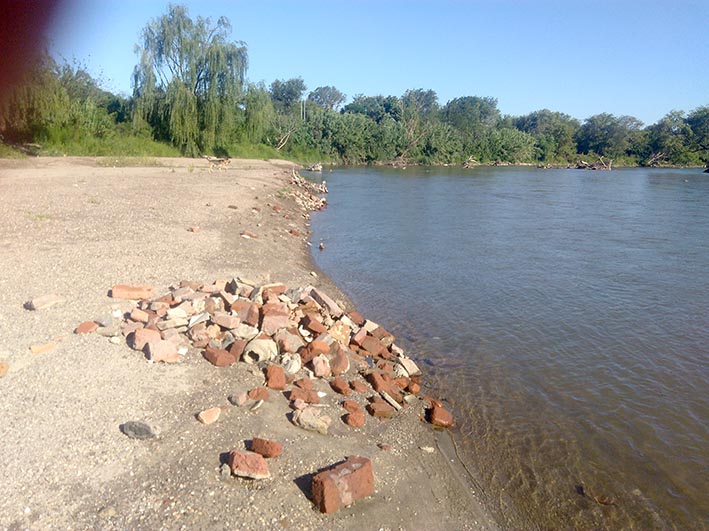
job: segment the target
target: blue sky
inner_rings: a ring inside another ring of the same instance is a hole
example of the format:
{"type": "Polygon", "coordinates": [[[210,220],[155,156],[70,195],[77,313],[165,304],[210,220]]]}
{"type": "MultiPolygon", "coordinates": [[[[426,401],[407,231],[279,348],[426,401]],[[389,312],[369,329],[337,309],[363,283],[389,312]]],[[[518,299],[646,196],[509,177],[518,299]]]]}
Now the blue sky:
{"type": "MultiPolygon", "coordinates": [[[[548,0],[448,1],[348,0],[248,1],[175,1],[187,5],[191,16],[226,17],[232,22],[234,40],[246,41],[249,53],[248,79],[253,82],[302,77],[309,89],[332,84],[350,98],[357,94],[401,96],[407,89],[434,89],[441,104],[460,96],[493,96],[503,114],[519,115],[546,108],[582,119],[601,112],[632,115],[649,125],[674,109],[688,111],[709,103],[709,0],[642,0],[552,1],[548,0]]],[[[93,75],[101,77],[108,89],[130,95],[130,74],[138,59],[133,49],[147,21],[166,12],[168,2],[147,0],[65,0],[48,35],[54,54],[85,63],[93,75]]]]}

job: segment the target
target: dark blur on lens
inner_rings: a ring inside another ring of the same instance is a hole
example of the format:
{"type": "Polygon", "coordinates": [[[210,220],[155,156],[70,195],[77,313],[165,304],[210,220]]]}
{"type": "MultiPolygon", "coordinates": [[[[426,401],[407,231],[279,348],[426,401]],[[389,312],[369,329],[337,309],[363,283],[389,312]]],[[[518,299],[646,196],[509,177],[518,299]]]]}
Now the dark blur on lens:
{"type": "Polygon", "coordinates": [[[18,82],[31,67],[33,61],[47,45],[46,32],[61,0],[0,0],[0,96],[6,93],[10,86],[18,82]]]}

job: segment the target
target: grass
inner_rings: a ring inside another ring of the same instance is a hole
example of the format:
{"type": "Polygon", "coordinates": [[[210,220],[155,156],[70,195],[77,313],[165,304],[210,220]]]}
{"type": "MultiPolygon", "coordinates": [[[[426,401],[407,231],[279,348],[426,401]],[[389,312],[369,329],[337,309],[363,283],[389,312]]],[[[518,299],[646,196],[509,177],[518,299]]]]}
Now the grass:
{"type": "Polygon", "coordinates": [[[51,215],[44,213],[38,212],[34,212],[30,210],[25,210],[25,216],[29,219],[35,221],[48,221],[52,219],[51,215]]]}
{"type": "Polygon", "coordinates": [[[284,158],[282,153],[269,146],[262,144],[249,144],[239,143],[231,146],[227,149],[228,156],[232,158],[255,159],[263,160],[274,159],[280,159],[284,158]]]}
{"type": "Polygon", "coordinates": [[[20,158],[24,158],[27,156],[20,151],[6,144],[0,143],[0,158],[6,158],[11,159],[20,158]]]}
{"type": "Polygon", "coordinates": [[[129,157],[181,157],[180,151],[175,147],[149,139],[133,136],[114,135],[104,138],[89,137],[71,138],[59,142],[47,142],[40,151],[40,155],[53,156],[80,156],[129,157]]]}

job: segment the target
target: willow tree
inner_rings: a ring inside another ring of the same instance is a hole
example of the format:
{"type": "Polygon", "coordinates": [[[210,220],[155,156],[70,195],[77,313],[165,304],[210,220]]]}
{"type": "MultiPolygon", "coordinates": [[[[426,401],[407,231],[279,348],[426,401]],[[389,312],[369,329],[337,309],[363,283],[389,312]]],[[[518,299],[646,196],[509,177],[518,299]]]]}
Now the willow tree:
{"type": "Polygon", "coordinates": [[[197,17],[195,21],[189,17],[186,7],[170,5],[166,14],[150,21],[142,31],[140,44],[135,48],[141,62],[134,68],[133,81],[135,103],[134,120],[137,125],[144,119],[150,125],[156,138],[173,142],[185,155],[192,156],[228,145],[231,135],[234,131],[238,99],[242,92],[248,60],[246,43],[230,40],[231,25],[227,18],[221,16],[215,24],[208,18],[197,17]]]}

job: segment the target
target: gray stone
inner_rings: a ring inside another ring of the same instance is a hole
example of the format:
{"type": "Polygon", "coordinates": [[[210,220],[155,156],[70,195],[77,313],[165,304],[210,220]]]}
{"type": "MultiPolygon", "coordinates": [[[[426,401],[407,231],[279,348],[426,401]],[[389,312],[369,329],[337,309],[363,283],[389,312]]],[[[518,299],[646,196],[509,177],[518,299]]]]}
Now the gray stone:
{"type": "Polygon", "coordinates": [[[142,440],[158,437],[156,431],[149,425],[140,421],[129,421],[119,426],[122,433],[123,433],[130,438],[142,440]]]}
{"type": "Polygon", "coordinates": [[[409,358],[405,357],[401,357],[397,359],[397,360],[400,365],[405,369],[409,376],[417,376],[422,374],[420,370],[414,361],[409,358]]]}
{"type": "Polygon", "coordinates": [[[117,325],[109,325],[111,326],[102,327],[98,328],[96,332],[100,335],[106,337],[115,337],[120,335],[121,331],[120,327],[117,325]]]}
{"type": "Polygon", "coordinates": [[[168,319],[180,319],[185,320],[189,317],[185,309],[181,307],[175,307],[167,309],[167,315],[168,319]]]}
{"type": "Polygon", "coordinates": [[[242,358],[246,363],[256,363],[273,360],[278,353],[278,348],[276,342],[269,338],[256,337],[258,338],[252,339],[246,346],[242,358]]]}
{"type": "Polygon", "coordinates": [[[380,391],[380,394],[384,400],[392,406],[395,410],[400,411],[403,407],[398,403],[385,391],[380,391]]]}
{"type": "Polygon", "coordinates": [[[301,356],[297,353],[287,353],[282,356],[281,363],[283,367],[285,372],[290,375],[293,375],[299,372],[302,367],[302,361],[301,356]]]}
{"type": "Polygon", "coordinates": [[[332,421],[328,416],[320,414],[320,410],[310,406],[303,409],[297,410],[292,414],[292,422],[297,426],[310,431],[314,431],[326,435],[329,427],[332,421]]]}
{"type": "Polygon", "coordinates": [[[162,331],[170,328],[174,328],[187,327],[189,321],[185,318],[181,318],[177,317],[179,318],[175,318],[158,321],[156,324],[157,328],[162,331]]]}
{"type": "Polygon", "coordinates": [[[245,323],[241,323],[235,328],[231,330],[232,333],[235,337],[249,341],[255,338],[260,333],[259,329],[249,325],[245,323]]]}
{"type": "Polygon", "coordinates": [[[92,320],[100,326],[105,328],[113,325],[113,316],[111,313],[109,313],[98,316],[92,320]]]}
{"type": "Polygon", "coordinates": [[[188,324],[188,328],[191,328],[200,323],[209,321],[211,315],[207,312],[202,312],[191,317],[188,324]]]}
{"type": "Polygon", "coordinates": [[[64,303],[64,299],[54,294],[42,295],[44,296],[37,297],[25,303],[25,308],[33,311],[46,309],[56,304],[64,303]]]}

